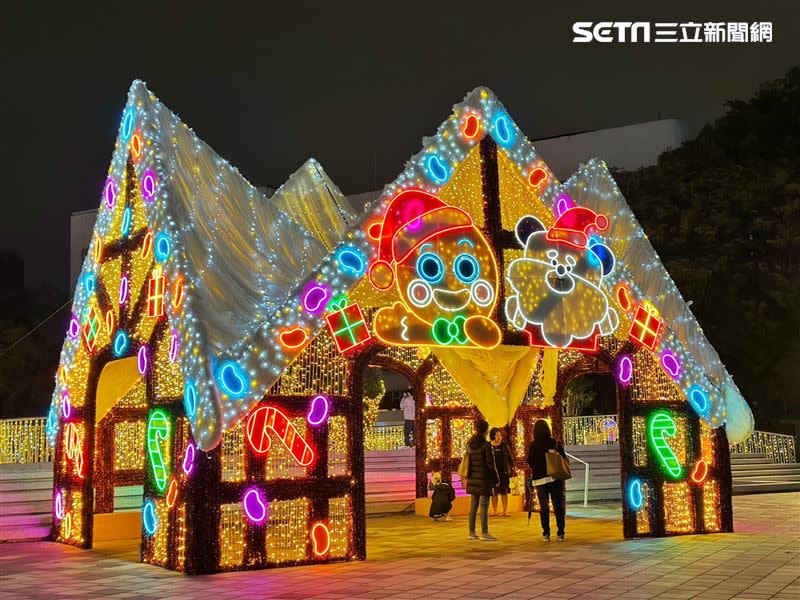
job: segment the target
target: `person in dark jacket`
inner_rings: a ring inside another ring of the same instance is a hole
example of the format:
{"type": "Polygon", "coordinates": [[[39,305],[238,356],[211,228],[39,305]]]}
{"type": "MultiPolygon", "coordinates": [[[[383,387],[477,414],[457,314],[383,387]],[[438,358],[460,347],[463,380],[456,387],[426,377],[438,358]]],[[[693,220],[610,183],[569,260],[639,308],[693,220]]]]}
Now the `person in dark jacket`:
{"type": "Polygon", "coordinates": [[[501,428],[493,427],[489,432],[489,439],[496,470],[499,478],[499,484],[495,487],[495,492],[491,499],[492,508],[492,512],[491,516],[497,516],[498,499],[502,507],[502,517],[509,517],[508,508],[508,495],[510,492],[510,480],[514,473],[514,459],[507,443],[503,438],[503,434],[501,428]]]}
{"type": "Polygon", "coordinates": [[[452,503],[456,497],[455,490],[449,482],[443,481],[440,472],[433,473],[429,487],[433,492],[431,499],[431,505],[429,515],[435,522],[442,518],[446,521],[452,521],[452,517],[448,516],[452,507],[452,503]]]}
{"type": "Polygon", "coordinates": [[[541,538],[545,541],[550,541],[549,505],[551,500],[556,519],[558,541],[563,541],[565,537],[565,483],[547,475],[547,465],[546,454],[551,451],[556,451],[566,459],[566,455],[563,446],[553,438],[547,421],[540,419],[535,422],[533,430],[533,439],[528,450],[527,462],[532,470],[532,483],[536,492],[540,507],[540,516],[543,533],[541,538]]]}
{"type": "Polygon", "coordinates": [[[488,533],[488,508],[490,499],[495,487],[499,482],[499,478],[494,462],[492,451],[486,437],[489,427],[488,423],[482,419],[478,419],[475,423],[475,433],[468,442],[468,472],[466,490],[471,496],[471,504],[469,516],[469,540],[496,541],[495,537],[488,533]],[[481,513],[481,535],[479,539],[476,533],[476,518],[479,505],[481,513]]]}

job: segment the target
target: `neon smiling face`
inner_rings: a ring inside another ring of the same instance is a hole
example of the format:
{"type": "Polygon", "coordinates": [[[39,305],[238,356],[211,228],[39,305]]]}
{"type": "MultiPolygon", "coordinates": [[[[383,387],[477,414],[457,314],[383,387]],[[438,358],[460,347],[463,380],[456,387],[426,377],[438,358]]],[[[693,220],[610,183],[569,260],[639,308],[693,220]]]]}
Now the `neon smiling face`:
{"type": "Polygon", "coordinates": [[[428,323],[433,323],[438,316],[451,318],[456,315],[489,315],[494,307],[497,284],[497,271],[494,258],[487,242],[477,229],[466,229],[438,235],[423,243],[402,262],[396,265],[398,287],[403,301],[416,316],[428,323]]]}

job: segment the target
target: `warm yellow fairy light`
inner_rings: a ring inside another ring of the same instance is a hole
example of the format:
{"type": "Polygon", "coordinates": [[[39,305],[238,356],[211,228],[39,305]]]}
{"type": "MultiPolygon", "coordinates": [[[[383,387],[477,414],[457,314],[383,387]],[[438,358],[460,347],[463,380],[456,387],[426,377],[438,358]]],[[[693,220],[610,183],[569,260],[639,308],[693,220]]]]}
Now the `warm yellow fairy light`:
{"type": "Polygon", "coordinates": [[[123,470],[144,469],[144,454],[146,425],[144,420],[138,421],[120,421],[115,423],[114,434],[114,470],[123,470]]]}
{"type": "Polygon", "coordinates": [[[219,567],[224,568],[241,566],[244,554],[244,543],[245,521],[241,502],[220,505],[220,525],[219,530],[220,556],[219,567]]]}
{"type": "Polygon", "coordinates": [[[328,421],[328,476],[348,475],[348,436],[347,421],[345,417],[341,416],[331,416],[328,421]]]}
{"type": "Polygon", "coordinates": [[[277,564],[289,561],[297,561],[306,559],[309,501],[306,497],[292,500],[273,501],[269,503],[269,515],[266,527],[266,546],[267,562],[277,564]]]}
{"type": "Polygon", "coordinates": [[[667,533],[689,533],[695,530],[693,501],[690,488],[688,482],[668,483],[664,482],[662,487],[665,518],[665,529],[667,533]]]}
{"type": "Polygon", "coordinates": [[[331,498],[329,501],[329,509],[328,524],[330,535],[330,547],[329,556],[332,558],[344,557],[348,555],[350,548],[352,536],[352,520],[351,513],[352,509],[349,495],[344,497],[331,498]]]}

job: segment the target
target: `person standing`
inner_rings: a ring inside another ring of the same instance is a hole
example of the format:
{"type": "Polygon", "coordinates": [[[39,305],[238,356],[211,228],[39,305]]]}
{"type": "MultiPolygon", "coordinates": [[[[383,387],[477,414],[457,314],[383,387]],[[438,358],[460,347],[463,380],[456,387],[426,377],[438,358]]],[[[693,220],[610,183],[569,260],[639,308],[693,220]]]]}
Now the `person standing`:
{"type": "Polygon", "coordinates": [[[494,464],[494,460],[491,448],[486,438],[489,427],[488,423],[482,419],[478,419],[475,423],[475,433],[469,440],[467,446],[468,470],[466,490],[471,496],[471,503],[469,515],[469,531],[468,540],[496,541],[495,537],[488,533],[488,511],[489,501],[495,487],[499,482],[499,477],[494,464]],[[481,514],[481,534],[480,539],[476,534],[476,523],[477,513],[479,506],[481,514]]]}
{"type": "Polygon", "coordinates": [[[499,482],[491,499],[492,509],[492,516],[497,516],[498,510],[498,499],[502,507],[502,517],[509,517],[508,508],[508,495],[510,492],[510,479],[515,475],[514,464],[514,460],[507,442],[503,438],[503,433],[500,428],[494,427],[489,432],[489,439],[495,466],[499,478],[499,482]]]}
{"type": "Polygon", "coordinates": [[[550,542],[550,529],[549,508],[551,499],[556,519],[558,541],[565,541],[565,482],[547,475],[547,461],[546,457],[548,452],[555,451],[567,458],[563,446],[553,438],[547,421],[540,419],[534,423],[533,432],[533,439],[528,450],[527,462],[532,470],[532,483],[536,492],[540,508],[540,517],[542,529],[542,540],[550,542]]]}
{"type": "Polygon", "coordinates": [[[402,397],[400,403],[400,407],[403,412],[404,420],[404,439],[406,447],[414,447],[415,443],[415,402],[413,397],[410,393],[405,392],[402,397]]]}

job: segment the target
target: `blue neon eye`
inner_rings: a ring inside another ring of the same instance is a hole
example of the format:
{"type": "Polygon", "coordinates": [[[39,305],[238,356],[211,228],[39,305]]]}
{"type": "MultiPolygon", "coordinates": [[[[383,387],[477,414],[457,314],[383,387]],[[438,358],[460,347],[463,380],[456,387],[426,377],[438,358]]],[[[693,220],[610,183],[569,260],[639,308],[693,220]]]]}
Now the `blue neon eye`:
{"type": "Polygon", "coordinates": [[[421,255],[417,262],[417,271],[423,279],[430,283],[437,283],[441,281],[444,275],[444,266],[442,260],[435,254],[429,252],[421,255]]]}
{"type": "Polygon", "coordinates": [[[479,277],[480,273],[480,267],[478,261],[471,254],[460,254],[454,261],[454,271],[459,280],[465,283],[471,283],[479,277]]]}

